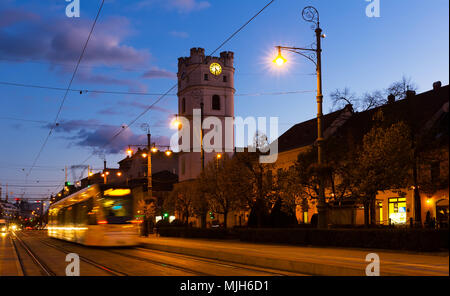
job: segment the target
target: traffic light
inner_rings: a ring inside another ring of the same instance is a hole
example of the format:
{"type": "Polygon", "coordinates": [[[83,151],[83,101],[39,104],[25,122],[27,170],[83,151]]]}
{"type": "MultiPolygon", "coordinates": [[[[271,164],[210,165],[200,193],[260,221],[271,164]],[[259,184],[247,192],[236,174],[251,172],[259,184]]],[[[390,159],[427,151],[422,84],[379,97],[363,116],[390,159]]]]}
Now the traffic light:
{"type": "Polygon", "coordinates": [[[209,212],[210,218],[210,219],[214,220],[212,219],[215,219],[215,217],[213,213],[214,212],[209,212]]]}
{"type": "Polygon", "coordinates": [[[164,218],[168,218],[169,214],[166,212],[163,214],[164,218]]]}
{"type": "Polygon", "coordinates": [[[72,184],[69,182],[65,182],[65,186],[70,186],[72,184]]]}

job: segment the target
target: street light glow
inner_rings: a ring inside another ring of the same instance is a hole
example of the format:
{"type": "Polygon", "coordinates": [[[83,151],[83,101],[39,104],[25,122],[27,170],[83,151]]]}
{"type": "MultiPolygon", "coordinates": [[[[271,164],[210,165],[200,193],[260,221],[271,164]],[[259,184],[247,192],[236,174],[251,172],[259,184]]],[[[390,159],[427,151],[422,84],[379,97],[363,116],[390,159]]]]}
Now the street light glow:
{"type": "Polygon", "coordinates": [[[278,54],[277,56],[273,61],[276,65],[280,67],[284,65],[287,61],[281,54],[281,48],[278,48],[278,54]]]}
{"type": "Polygon", "coordinates": [[[173,152],[169,149],[165,151],[166,156],[170,156],[172,153],[173,152]]]}
{"type": "Polygon", "coordinates": [[[133,150],[130,148],[129,147],[127,151],[126,151],[128,156],[132,156],[133,150]]]}
{"type": "Polygon", "coordinates": [[[181,125],[181,121],[176,118],[174,118],[171,122],[171,127],[174,129],[178,129],[180,128],[182,124],[181,125]]]}

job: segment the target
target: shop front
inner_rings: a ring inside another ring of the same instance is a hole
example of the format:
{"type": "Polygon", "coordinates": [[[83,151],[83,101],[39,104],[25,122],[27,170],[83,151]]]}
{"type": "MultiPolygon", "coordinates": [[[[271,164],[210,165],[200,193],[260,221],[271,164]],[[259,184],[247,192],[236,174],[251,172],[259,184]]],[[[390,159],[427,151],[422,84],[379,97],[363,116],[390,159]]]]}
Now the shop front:
{"type": "Polygon", "coordinates": [[[407,221],[407,216],[406,197],[396,197],[394,198],[389,198],[388,201],[388,217],[391,224],[405,224],[407,221]]]}

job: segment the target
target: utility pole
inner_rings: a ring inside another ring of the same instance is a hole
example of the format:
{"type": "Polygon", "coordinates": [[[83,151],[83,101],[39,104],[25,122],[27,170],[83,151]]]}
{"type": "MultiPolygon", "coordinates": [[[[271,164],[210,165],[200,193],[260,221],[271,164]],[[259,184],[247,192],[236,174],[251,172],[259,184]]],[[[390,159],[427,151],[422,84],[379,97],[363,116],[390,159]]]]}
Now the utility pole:
{"type": "Polygon", "coordinates": [[[204,170],[204,168],[205,162],[204,164],[205,159],[203,145],[203,117],[204,107],[203,100],[200,104],[201,110],[201,124],[200,135],[201,153],[201,158],[202,174],[204,170]]]}
{"type": "Polygon", "coordinates": [[[151,137],[150,130],[148,127],[147,132],[147,199],[151,199],[152,197],[152,175],[151,156],[151,137]]]}

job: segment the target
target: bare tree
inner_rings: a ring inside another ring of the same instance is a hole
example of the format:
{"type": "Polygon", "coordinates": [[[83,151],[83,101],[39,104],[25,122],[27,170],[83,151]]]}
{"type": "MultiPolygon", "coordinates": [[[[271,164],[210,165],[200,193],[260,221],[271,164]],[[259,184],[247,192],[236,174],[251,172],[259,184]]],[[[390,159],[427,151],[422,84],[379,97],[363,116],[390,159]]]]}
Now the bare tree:
{"type": "Polygon", "coordinates": [[[387,88],[383,90],[376,90],[372,92],[367,92],[360,96],[357,95],[348,88],[341,89],[337,89],[330,94],[332,105],[331,111],[335,111],[344,108],[347,104],[351,104],[354,110],[365,111],[382,105],[387,103],[387,96],[391,94],[395,96],[398,99],[402,99],[406,97],[407,91],[417,91],[417,85],[409,78],[403,76],[401,80],[394,82],[387,88]]]}
{"type": "Polygon", "coordinates": [[[370,93],[368,92],[367,92],[362,96],[360,100],[361,104],[360,108],[363,112],[370,109],[375,108],[384,104],[388,101],[387,100],[384,95],[382,91],[374,91],[370,93]]]}
{"type": "Polygon", "coordinates": [[[330,94],[331,100],[333,105],[332,106],[332,111],[335,111],[343,108],[347,105],[349,104],[356,108],[358,104],[358,100],[355,93],[352,93],[349,88],[345,87],[347,88],[341,89],[337,89],[330,94]]]}
{"type": "Polygon", "coordinates": [[[404,99],[408,90],[415,91],[418,89],[417,85],[413,82],[411,78],[406,78],[408,77],[403,76],[401,80],[392,83],[385,91],[386,95],[393,94],[396,98],[397,99],[404,99]]]}

